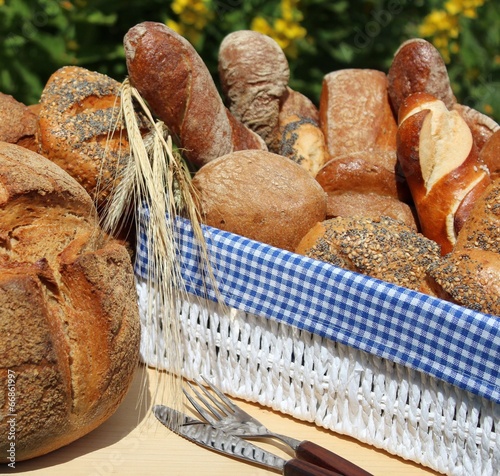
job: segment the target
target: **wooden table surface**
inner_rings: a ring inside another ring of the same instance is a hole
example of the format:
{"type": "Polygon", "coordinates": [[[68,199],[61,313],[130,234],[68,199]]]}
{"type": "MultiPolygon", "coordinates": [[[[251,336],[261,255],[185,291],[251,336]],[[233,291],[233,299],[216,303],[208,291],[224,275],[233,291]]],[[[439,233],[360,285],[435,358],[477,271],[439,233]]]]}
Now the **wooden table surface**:
{"type": "MultiPolygon", "coordinates": [[[[50,454],[25,462],[17,462],[15,470],[0,465],[0,473],[28,472],[35,475],[66,476],[105,476],[109,475],[132,476],[140,475],[151,476],[217,475],[262,476],[279,474],[248,463],[241,462],[202,448],[172,433],[159,423],[145,407],[143,395],[147,392],[150,396],[158,387],[157,371],[141,366],[137,372],[132,386],[125,400],[112,417],[94,431],[73,443],[50,454]]],[[[235,400],[237,404],[260,420],[271,429],[301,439],[307,439],[326,447],[361,466],[376,476],[411,476],[438,475],[434,471],[346,437],[255,404],[235,400]]],[[[287,456],[278,445],[258,442],[259,445],[283,457],[287,456]]]]}

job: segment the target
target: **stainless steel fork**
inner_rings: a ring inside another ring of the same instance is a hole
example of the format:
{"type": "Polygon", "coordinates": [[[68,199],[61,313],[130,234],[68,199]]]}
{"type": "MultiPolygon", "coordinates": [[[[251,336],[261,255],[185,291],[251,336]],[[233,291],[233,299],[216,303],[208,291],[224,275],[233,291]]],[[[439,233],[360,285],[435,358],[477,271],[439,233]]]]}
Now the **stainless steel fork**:
{"type": "Polygon", "coordinates": [[[186,381],[191,393],[184,388],[184,393],[186,397],[203,419],[214,427],[227,433],[247,439],[266,438],[278,439],[290,447],[294,452],[297,458],[337,472],[345,476],[372,476],[370,473],[338,455],[310,441],[301,441],[294,438],[271,431],[260,422],[235,404],[219,389],[212,384],[209,380],[202,376],[204,384],[199,380],[195,379],[197,387],[186,381]]]}

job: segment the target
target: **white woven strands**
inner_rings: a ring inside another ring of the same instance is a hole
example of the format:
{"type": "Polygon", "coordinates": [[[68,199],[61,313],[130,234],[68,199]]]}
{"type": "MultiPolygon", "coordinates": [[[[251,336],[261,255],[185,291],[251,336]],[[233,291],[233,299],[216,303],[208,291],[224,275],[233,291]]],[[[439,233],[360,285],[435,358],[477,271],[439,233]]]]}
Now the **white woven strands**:
{"type": "MultiPolygon", "coordinates": [[[[258,403],[341,434],[347,435],[401,457],[424,465],[442,473],[455,476],[497,476],[500,465],[499,405],[428,375],[283,323],[232,309],[223,314],[215,303],[194,296],[180,305],[181,349],[183,358],[182,374],[189,380],[204,374],[229,395],[258,403]]],[[[162,332],[155,332],[155,326],[161,327],[161,316],[157,316],[158,322],[154,324],[143,322],[141,354],[144,363],[158,368],[169,369],[169,348],[161,340],[162,332]]],[[[139,305],[142,313],[147,302],[145,282],[138,278],[139,305]]]]}

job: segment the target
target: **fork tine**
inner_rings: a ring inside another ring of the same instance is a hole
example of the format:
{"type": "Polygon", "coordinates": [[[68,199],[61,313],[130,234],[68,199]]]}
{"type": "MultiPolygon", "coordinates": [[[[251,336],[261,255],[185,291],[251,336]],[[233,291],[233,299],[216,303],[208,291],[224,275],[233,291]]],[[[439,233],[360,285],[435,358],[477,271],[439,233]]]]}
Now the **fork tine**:
{"type": "Polygon", "coordinates": [[[249,419],[254,419],[248,413],[243,410],[233,402],[219,389],[210,382],[205,376],[201,376],[205,382],[210,388],[224,403],[234,414],[238,414],[241,416],[245,416],[249,419]]]}
{"type": "MultiPolygon", "coordinates": [[[[193,379],[198,385],[202,391],[210,400],[224,415],[218,414],[219,419],[232,415],[232,409],[227,407],[227,402],[222,402],[218,399],[210,392],[208,391],[198,379],[193,379]],[[226,405],[223,404],[226,403],[226,405]]],[[[212,407],[210,407],[211,411],[215,413],[215,409],[212,407]]],[[[212,390],[215,388],[211,386],[212,390]]]]}
{"type": "Polygon", "coordinates": [[[186,397],[200,415],[208,422],[212,424],[216,423],[217,420],[223,417],[214,409],[192,385],[188,382],[186,382],[190,388],[192,392],[196,395],[199,401],[201,401],[206,408],[199,404],[197,400],[184,389],[183,388],[183,392],[186,397]],[[211,416],[210,412],[214,413],[211,416]],[[209,411],[206,410],[208,407],[209,411]]]}

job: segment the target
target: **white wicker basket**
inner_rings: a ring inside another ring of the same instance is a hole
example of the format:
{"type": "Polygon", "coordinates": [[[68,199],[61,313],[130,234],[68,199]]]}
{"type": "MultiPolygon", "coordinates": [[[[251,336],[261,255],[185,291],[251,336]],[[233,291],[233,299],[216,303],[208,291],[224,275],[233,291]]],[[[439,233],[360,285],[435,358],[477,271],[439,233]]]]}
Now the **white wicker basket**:
{"type": "MultiPolygon", "coordinates": [[[[242,309],[221,307],[214,302],[193,295],[179,304],[179,316],[182,335],[183,375],[190,379],[203,375],[208,376],[228,394],[255,402],[339,433],[347,435],[401,457],[424,465],[444,474],[460,476],[493,476],[499,474],[500,462],[500,407],[497,394],[499,383],[496,372],[494,382],[485,383],[494,392],[486,396],[466,390],[413,366],[397,363],[397,359],[387,359],[336,340],[282,321],[280,316],[259,315],[242,309]]],[[[148,290],[138,265],[137,284],[143,327],[141,350],[142,358],[146,364],[169,369],[168,346],[158,329],[164,325],[158,315],[155,322],[146,322],[144,317],[148,290]]],[[[484,367],[499,367],[500,332],[492,343],[492,362],[485,362],[484,367]]],[[[279,251],[292,257],[296,266],[297,255],[279,251]]],[[[388,301],[400,298],[388,295],[388,301]]],[[[358,329],[351,329],[354,336],[358,329]]],[[[185,254],[184,244],[180,251],[185,254]]]]}

